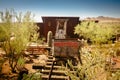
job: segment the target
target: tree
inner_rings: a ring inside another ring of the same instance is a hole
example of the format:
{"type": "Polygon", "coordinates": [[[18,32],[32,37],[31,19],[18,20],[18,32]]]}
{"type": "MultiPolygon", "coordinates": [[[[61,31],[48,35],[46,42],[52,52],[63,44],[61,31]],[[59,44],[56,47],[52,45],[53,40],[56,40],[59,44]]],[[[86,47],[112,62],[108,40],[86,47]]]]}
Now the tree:
{"type": "Polygon", "coordinates": [[[86,39],[90,39],[93,43],[99,44],[108,42],[112,37],[114,35],[114,31],[112,27],[111,26],[98,23],[92,22],[94,21],[88,22],[90,21],[84,21],[86,22],[81,22],[81,24],[78,24],[75,28],[75,32],[73,33],[80,35],[78,36],[82,36],[86,39]]]}
{"type": "Polygon", "coordinates": [[[26,12],[26,14],[22,15],[22,13],[17,14],[14,10],[10,9],[12,10],[7,10],[4,12],[0,12],[0,17],[1,21],[0,28],[0,39],[1,47],[3,48],[6,53],[6,55],[9,61],[10,66],[12,70],[12,72],[16,72],[16,70],[15,69],[18,64],[19,60],[23,58],[22,57],[23,49],[24,51],[26,47],[28,43],[28,42],[32,40],[31,38],[32,38],[36,35],[38,35],[37,31],[38,29],[37,25],[34,23],[32,19],[34,18],[32,17],[30,12],[26,12]]]}

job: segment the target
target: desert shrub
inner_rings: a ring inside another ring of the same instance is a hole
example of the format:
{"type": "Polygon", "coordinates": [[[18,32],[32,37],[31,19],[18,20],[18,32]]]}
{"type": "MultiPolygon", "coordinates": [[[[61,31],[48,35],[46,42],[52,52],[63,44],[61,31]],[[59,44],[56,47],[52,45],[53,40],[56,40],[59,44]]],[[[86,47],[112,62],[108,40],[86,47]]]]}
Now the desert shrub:
{"type": "Polygon", "coordinates": [[[114,61],[111,59],[114,58],[120,59],[119,55],[118,57],[119,51],[119,49],[120,43],[118,42],[114,44],[107,44],[107,45],[105,44],[100,46],[96,45],[87,46],[87,48],[85,45],[85,47],[81,49],[81,56],[83,64],[83,65],[78,64],[76,67],[72,65],[72,62],[70,61],[68,61],[68,63],[70,67],[67,66],[66,69],[67,73],[66,71],[66,75],[70,76],[71,80],[118,80],[120,79],[119,75],[120,77],[120,71],[119,69],[115,69],[113,72],[114,61]]]}
{"type": "Polygon", "coordinates": [[[37,73],[25,74],[24,75],[22,80],[42,80],[40,74],[41,76],[40,72],[35,72],[37,73]]]}
{"type": "Polygon", "coordinates": [[[84,21],[82,22],[75,27],[75,29],[74,33],[80,35],[78,36],[82,36],[86,39],[91,39],[89,40],[93,42],[92,43],[98,44],[107,43],[112,39],[113,35],[115,35],[114,30],[112,25],[106,24],[95,23],[94,21],[84,21]]]}
{"type": "Polygon", "coordinates": [[[105,62],[105,58],[103,53],[102,55],[99,51],[95,50],[95,51],[91,53],[87,52],[89,53],[83,53],[82,56],[83,65],[79,65],[78,63],[77,68],[73,68],[75,67],[71,64],[72,63],[68,61],[69,66],[71,67],[74,72],[75,70],[75,73],[72,73],[67,69],[68,70],[66,74],[69,75],[72,80],[95,80],[95,79],[100,77],[101,76],[102,76],[105,71],[104,72],[105,62]]]}
{"type": "Polygon", "coordinates": [[[27,46],[27,45],[30,41],[34,41],[37,40],[37,35],[38,35],[37,31],[38,29],[37,25],[33,22],[33,17],[31,16],[31,12],[27,12],[23,15],[22,13],[18,13],[18,15],[12,8],[11,10],[7,10],[4,12],[0,12],[0,18],[1,22],[0,27],[0,40],[1,46],[4,50],[6,54],[7,59],[8,58],[10,66],[12,70],[12,72],[16,72],[15,67],[16,69],[17,64],[19,64],[19,58],[23,58],[21,57],[23,53],[23,52],[27,46]]]}

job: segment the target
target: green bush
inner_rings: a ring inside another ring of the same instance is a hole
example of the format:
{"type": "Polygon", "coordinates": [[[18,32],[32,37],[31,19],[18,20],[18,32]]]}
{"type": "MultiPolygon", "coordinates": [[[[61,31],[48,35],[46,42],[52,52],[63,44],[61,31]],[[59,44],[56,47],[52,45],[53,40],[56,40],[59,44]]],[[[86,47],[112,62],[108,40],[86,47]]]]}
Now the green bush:
{"type": "MultiPolygon", "coordinates": [[[[21,57],[23,53],[23,52],[27,46],[30,41],[33,40],[34,35],[37,35],[37,32],[38,28],[36,24],[34,23],[32,19],[34,18],[32,17],[30,12],[26,12],[26,14],[22,15],[22,13],[18,13],[18,15],[14,10],[10,9],[12,10],[7,10],[4,12],[0,12],[0,18],[1,22],[0,27],[0,40],[1,46],[4,50],[6,53],[6,57],[8,58],[10,66],[12,70],[12,72],[16,72],[15,69],[18,63],[19,58],[21,58],[21,57]]],[[[36,37],[38,36],[35,36],[35,39],[37,39],[36,37]]]]}
{"type": "Polygon", "coordinates": [[[112,39],[114,37],[112,36],[116,34],[115,33],[113,27],[114,25],[105,24],[97,23],[96,23],[92,21],[84,21],[82,22],[75,27],[75,29],[74,33],[80,35],[78,36],[82,36],[86,39],[89,39],[93,42],[91,43],[99,44],[106,43],[112,39]]]}

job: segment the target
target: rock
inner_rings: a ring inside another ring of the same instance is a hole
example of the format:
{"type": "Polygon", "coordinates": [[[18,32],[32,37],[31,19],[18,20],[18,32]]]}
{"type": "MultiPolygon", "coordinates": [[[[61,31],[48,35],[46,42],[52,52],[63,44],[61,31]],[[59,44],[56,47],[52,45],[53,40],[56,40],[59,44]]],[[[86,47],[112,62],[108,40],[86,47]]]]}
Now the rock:
{"type": "Polygon", "coordinates": [[[36,64],[40,64],[45,65],[48,58],[46,55],[38,55],[40,56],[36,59],[33,59],[33,62],[36,64]]]}
{"type": "Polygon", "coordinates": [[[25,64],[25,67],[28,71],[28,73],[35,73],[37,71],[33,69],[32,68],[33,64],[25,64]]]}
{"type": "Polygon", "coordinates": [[[38,58],[38,60],[43,60],[47,61],[48,57],[47,56],[43,54],[44,55],[40,55],[38,58]]]}
{"type": "Polygon", "coordinates": [[[39,63],[39,60],[37,59],[33,59],[34,64],[35,63],[39,63]]]}
{"type": "Polygon", "coordinates": [[[8,75],[12,73],[11,70],[8,60],[4,62],[2,66],[1,73],[1,74],[8,75]]]}
{"type": "Polygon", "coordinates": [[[30,55],[31,53],[27,51],[24,51],[25,55],[30,55]]]}

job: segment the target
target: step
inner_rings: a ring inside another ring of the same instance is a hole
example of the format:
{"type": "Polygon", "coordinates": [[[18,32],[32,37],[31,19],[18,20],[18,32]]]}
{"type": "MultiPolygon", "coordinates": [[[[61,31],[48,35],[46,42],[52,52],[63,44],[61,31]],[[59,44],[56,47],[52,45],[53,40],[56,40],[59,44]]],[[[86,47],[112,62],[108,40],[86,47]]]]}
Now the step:
{"type": "Polygon", "coordinates": [[[33,64],[32,67],[32,69],[43,69],[45,66],[46,65],[38,64],[33,64]]]}
{"type": "Polygon", "coordinates": [[[54,63],[52,62],[46,62],[46,65],[52,65],[54,63]]]}
{"type": "MultiPolygon", "coordinates": [[[[65,71],[61,70],[53,70],[52,73],[52,75],[65,75],[65,71]]],[[[45,74],[49,74],[50,70],[42,70],[41,74],[42,73],[45,74]]]]}
{"type": "MultiPolygon", "coordinates": [[[[69,77],[67,76],[63,76],[51,75],[51,79],[49,80],[69,80],[69,77]]],[[[47,80],[49,77],[49,75],[42,75],[41,78],[42,76],[42,80],[47,80]]]]}
{"type": "MultiPolygon", "coordinates": [[[[54,65],[53,69],[64,69],[65,67],[54,65]]],[[[51,69],[52,66],[51,65],[47,65],[43,68],[46,69],[51,69]]]]}
{"type": "MultiPolygon", "coordinates": [[[[61,70],[53,70],[52,73],[52,75],[65,75],[65,72],[67,71],[61,70]]],[[[40,73],[45,74],[49,74],[50,70],[42,70],[42,72],[40,73]]],[[[71,71],[69,72],[75,74],[77,72],[75,71],[71,71]]]]}
{"type": "Polygon", "coordinates": [[[48,56],[49,59],[53,59],[53,56],[48,56]]]}
{"type": "Polygon", "coordinates": [[[46,61],[51,62],[53,61],[53,59],[49,59],[46,61]]]}

